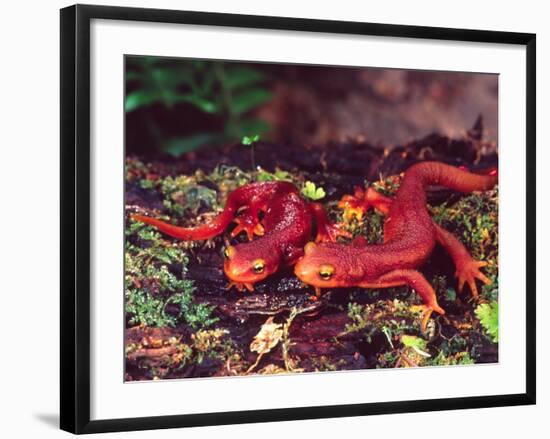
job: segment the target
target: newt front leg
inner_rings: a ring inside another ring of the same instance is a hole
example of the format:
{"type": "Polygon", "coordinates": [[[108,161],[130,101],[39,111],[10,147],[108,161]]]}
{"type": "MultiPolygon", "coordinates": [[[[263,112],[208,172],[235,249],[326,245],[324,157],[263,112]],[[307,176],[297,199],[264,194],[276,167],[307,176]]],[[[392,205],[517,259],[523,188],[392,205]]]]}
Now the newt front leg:
{"type": "Polygon", "coordinates": [[[254,235],[261,236],[265,234],[264,228],[260,222],[259,215],[261,210],[265,210],[265,207],[260,205],[258,201],[252,200],[250,205],[243,208],[234,220],[237,225],[231,232],[231,237],[235,237],[241,232],[245,232],[249,241],[253,240],[254,235]]]}

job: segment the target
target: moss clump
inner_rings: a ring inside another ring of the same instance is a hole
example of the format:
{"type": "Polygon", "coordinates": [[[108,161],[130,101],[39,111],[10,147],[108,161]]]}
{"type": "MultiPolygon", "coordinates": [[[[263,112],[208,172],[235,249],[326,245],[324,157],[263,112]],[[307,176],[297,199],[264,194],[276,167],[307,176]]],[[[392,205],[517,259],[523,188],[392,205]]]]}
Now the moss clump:
{"type": "Polygon", "coordinates": [[[188,215],[192,215],[196,216],[201,208],[211,210],[217,207],[217,199],[215,191],[203,185],[197,184],[197,179],[192,177],[182,176],[173,177],[169,176],[162,180],[160,190],[163,196],[163,204],[172,215],[178,217],[183,217],[188,215]]]}
{"type": "Polygon", "coordinates": [[[362,333],[362,337],[368,344],[372,342],[375,336],[380,335],[384,336],[389,346],[393,348],[395,343],[406,332],[409,334],[420,335],[419,318],[422,310],[417,307],[410,307],[404,302],[395,298],[394,300],[378,300],[373,303],[364,305],[352,302],[348,304],[348,316],[351,322],[347,324],[345,330],[339,337],[343,337],[358,332],[362,333]]]}
{"type": "Polygon", "coordinates": [[[195,363],[202,363],[206,357],[217,360],[226,361],[229,359],[235,361],[239,361],[241,357],[237,349],[229,336],[229,331],[217,328],[218,329],[204,330],[198,331],[191,335],[192,345],[195,363]]]}
{"type": "Polygon", "coordinates": [[[128,324],[133,325],[138,324],[161,327],[166,326],[174,326],[180,323],[185,323],[194,328],[208,327],[218,320],[212,316],[213,308],[203,303],[195,303],[193,299],[195,289],[193,281],[184,278],[188,261],[187,255],[183,248],[163,240],[160,234],[152,227],[131,220],[126,232],[125,255],[125,306],[128,324]],[[168,307],[173,308],[169,313],[168,307]]]}
{"type": "Polygon", "coordinates": [[[384,195],[389,197],[393,197],[396,193],[400,186],[403,174],[391,176],[384,178],[372,183],[372,187],[376,190],[384,195]]]}

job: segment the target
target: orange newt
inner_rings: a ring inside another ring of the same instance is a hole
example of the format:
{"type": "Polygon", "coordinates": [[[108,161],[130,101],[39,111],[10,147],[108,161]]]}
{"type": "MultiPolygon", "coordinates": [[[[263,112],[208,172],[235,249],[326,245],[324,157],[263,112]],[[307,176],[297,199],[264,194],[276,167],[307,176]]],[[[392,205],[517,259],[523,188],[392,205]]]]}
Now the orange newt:
{"type": "Polygon", "coordinates": [[[239,291],[246,289],[253,292],[253,285],[274,273],[283,265],[292,265],[303,253],[303,247],[310,239],[314,220],[317,228],[316,241],[335,241],[338,236],[348,236],[349,234],[336,225],[330,223],[321,205],[317,203],[308,203],[300,195],[296,186],[288,182],[258,182],[244,185],[230,193],[223,211],[208,223],[192,227],[182,227],[170,224],[157,219],[135,214],[131,216],[134,220],[150,224],[169,236],[184,240],[205,240],[223,233],[234,220],[237,224],[230,235],[234,237],[244,231],[250,242],[228,246],[224,251],[224,272],[231,281],[228,287],[236,286],[239,291]],[[260,222],[260,213],[264,215],[260,222]],[[253,240],[255,234],[260,237],[253,240]]]}
{"type": "Polygon", "coordinates": [[[438,303],[434,289],[417,269],[428,259],[437,242],[445,248],[452,258],[456,268],[460,292],[466,282],[469,286],[473,297],[477,297],[476,278],[489,285],[490,281],[479,269],[487,263],[474,260],[461,242],[454,236],[433,222],[426,207],[426,186],[439,185],[462,192],[483,191],[493,188],[499,179],[496,175],[483,175],[475,174],[439,162],[424,162],[412,166],[407,170],[394,199],[383,196],[371,188],[365,192],[358,190],[354,196],[344,196],[339,206],[354,209],[361,213],[372,206],[386,215],[384,226],[384,242],[380,244],[368,244],[363,237],[356,238],[350,245],[331,243],[316,244],[312,242],[305,246],[304,255],[295,266],[295,274],[305,283],[313,286],[319,296],[321,288],[347,287],[382,288],[408,285],[418,293],[427,307],[421,325],[424,330],[432,312],[446,314],[438,303]]]}

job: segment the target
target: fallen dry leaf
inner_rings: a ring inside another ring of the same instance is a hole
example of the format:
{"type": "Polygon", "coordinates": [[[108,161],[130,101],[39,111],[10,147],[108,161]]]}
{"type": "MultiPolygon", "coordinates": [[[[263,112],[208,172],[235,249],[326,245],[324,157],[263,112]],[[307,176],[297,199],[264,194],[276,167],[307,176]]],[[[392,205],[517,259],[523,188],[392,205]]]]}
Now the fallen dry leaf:
{"type": "Polygon", "coordinates": [[[281,339],[283,334],[282,324],[277,324],[273,322],[273,317],[269,317],[265,322],[258,333],[254,338],[250,345],[250,350],[261,355],[270,352],[272,348],[276,346],[281,339]]]}

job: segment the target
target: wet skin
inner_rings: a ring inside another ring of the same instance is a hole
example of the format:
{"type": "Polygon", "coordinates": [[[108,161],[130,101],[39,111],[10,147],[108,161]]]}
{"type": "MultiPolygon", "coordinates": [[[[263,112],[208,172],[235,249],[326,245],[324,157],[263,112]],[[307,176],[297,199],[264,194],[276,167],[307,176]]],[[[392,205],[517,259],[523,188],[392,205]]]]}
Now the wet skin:
{"type": "Polygon", "coordinates": [[[330,223],[321,205],[314,203],[309,203],[302,199],[296,186],[288,182],[259,182],[245,185],[237,189],[230,194],[223,211],[218,216],[208,223],[194,227],[183,227],[172,225],[157,219],[141,215],[131,215],[134,220],[146,223],[154,226],[167,235],[184,240],[202,240],[212,238],[224,232],[233,221],[237,223],[231,234],[233,237],[244,231],[250,242],[229,246],[224,251],[224,272],[230,280],[229,288],[234,286],[241,291],[245,288],[252,291],[254,284],[274,273],[282,266],[294,264],[299,257],[303,255],[303,247],[310,240],[313,224],[316,223],[317,233],[316,241],[334,241],[339,236],[349,236],[336,225],[330,223]],[[264,217],[260,223],[260,213],[264,217]]]}
{"type": "Polygon", "coordinates": [[[445,313],[438,303],[434,289],[417,269],[428,259],[436,243],[440,243],[450,254],[455,264],[460,291],[465,283],[469,285],[473,296],[477,297],[476,278],[487,284],[491,281],[478,270],[486,263],[474,260],[457,238],[433,222],[426,207],[426,186],[439,185],[462,192],[482,191],[492,189],[499,179],[496,175],[483,175],[473,174],[451,166],[436,162],[423,162],[408,169],[394,199],[387,198],[371,189],[364,193],[358,190],[355,195],[342,198],[341,206],[356,209],[361,212],[373,207],[386,215],[384,226],[384,243],[368,245],[363,238],[356,239],[351,245],[332,243],[308,243],[305,247],[305,255],[295,264],[295,274],[305,283],[314,287],[319,295],[321,288],[337,288],[348,287],[381,288],[408,285],[420,295],[427,308],[423,323],[423,328],[432,312],[445,313]]]}

